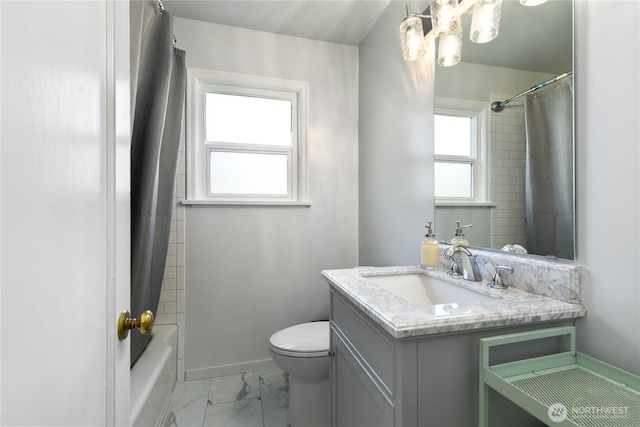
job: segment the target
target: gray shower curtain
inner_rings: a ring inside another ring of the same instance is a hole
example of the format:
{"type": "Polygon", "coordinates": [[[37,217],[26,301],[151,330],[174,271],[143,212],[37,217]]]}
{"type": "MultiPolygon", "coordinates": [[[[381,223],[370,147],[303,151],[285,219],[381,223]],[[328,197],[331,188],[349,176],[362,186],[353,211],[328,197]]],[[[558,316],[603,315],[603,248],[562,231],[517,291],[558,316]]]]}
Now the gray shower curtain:
{"type": "MultiPolygon", "coordinates": [[[[162,284],[169,237],[171,218],[174,205],[174,191],[186,82],[185,52],[174,48],[172,18],[168,12],[162,10],[156,1],[131,1],[132,39],[132,82],[136,87],[132,88],[134,109],[131,151],[131,312],[134,317],[147,310],[157,312],[162,284]]],[[[134,330],[131,335],[131,366],[139,358],[150,338],[134,330]]]]}
{"type": "Polygon", "coordinates": [[[567,79],[560,83],[526,96],[525,101],[525,116],[527,145],[526,162],[526,204],[527,250],[531,253],[556,256],[560,258],[574,259],[574,210],[573,107],[572,79],[567,79]]]}

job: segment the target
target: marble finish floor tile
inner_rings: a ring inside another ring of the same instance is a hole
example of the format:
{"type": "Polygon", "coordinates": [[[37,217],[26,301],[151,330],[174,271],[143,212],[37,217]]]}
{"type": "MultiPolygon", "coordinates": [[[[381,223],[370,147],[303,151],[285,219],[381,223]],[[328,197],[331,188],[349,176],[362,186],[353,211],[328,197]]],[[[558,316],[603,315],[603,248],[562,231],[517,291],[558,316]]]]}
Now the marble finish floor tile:
{"type": "Polygon", "coordinates": [[[209,394],[209,404],[216,404],[232,402],[260,397],[259,380],[258,372],[247,373],[213,378],[211,380],[211,388],[209,394]]]}
{"type": "Polygon", "coordinates": [[[185,427],[202,426],[207,409],[208,397],[211,384],[211,379],[204,379],[202,380],[188,381],[176,383],[172,396],[171,406],[172,416],[172,427],[185,427]]]}
{"type": "Polygon", "coordinates": [[[263,417],[264,427],[288,427],[287,416],[287,411],[289,400],[288,389],[289,391],[288,374],[279,369],[263,371],[259,372],[260,380],[260,390],[262,401],[263,417]]]}
{"type": "Polygon", "coordinates": [[[172,427],[288,427],[287,417],[288,403],[288,375],[280,369],[267,370],[200,380],[186,381],[177,383],[172,396],[171,414],[170,418],[172,427]]]}
{"type": "Polygon", "coordinates": [[[204,427],[263,427],[263,422],[261,401],[258,397],[253,399],[246,399],[234,402],[212,405],[208,405],[204,422],[204,427]]]}

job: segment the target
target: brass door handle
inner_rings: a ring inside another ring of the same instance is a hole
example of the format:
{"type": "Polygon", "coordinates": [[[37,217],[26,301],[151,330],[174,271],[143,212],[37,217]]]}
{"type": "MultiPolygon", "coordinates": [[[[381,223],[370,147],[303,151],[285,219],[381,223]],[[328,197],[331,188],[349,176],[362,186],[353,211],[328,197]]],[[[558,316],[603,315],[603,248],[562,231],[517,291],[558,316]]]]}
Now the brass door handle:
{"type": "Polygon", "coordinates": [[[139,318],[130,318],[130,313],[127,311],[122,311],[120,314],[117,327],[119,340],[124,340],[128,335],[130,329],[139,329],[142,334],[146,335],[150,333],[153,327],[154,321],[154,315],[149,309],[141,314],[139,318]]]}

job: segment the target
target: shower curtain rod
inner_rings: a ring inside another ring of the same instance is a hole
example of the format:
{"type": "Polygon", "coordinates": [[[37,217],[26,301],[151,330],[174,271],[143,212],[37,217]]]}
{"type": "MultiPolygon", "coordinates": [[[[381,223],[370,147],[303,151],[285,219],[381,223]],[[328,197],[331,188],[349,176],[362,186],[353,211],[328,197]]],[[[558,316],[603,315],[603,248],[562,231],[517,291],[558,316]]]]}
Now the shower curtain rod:
{"type": "Polygon", "coordinates": [[[548,85],[573,74],[573,71],[570,71],[559,75],[549,80],[536,85],[531,88],[504,101],[496,101],[491,104],[491,110],[494,112],[499,112],[503,110],[506,104],[516,99],[531,93],[548,85]]]}

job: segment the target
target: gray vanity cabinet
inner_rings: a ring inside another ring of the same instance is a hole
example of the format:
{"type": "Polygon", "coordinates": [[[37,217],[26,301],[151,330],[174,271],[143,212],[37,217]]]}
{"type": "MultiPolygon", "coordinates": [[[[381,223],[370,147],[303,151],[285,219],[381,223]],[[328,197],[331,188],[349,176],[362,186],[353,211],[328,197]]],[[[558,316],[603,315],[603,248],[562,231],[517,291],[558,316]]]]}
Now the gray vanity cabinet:
{"type": "MultiPolygon", "coordinates": [[[[395,339],[378,325],[370,321],[367,315],[332,288],[331,297],[331,339],[332,427],[413,427],[461,427],[478,425],[478,378],[479,338],[513,332],[570,324],[566,321],[514,327],[423,336],[405,339],[395,339]]],[[[542,424],[495,392],[489,398],[490,426],[536,426],[542,424]]],[[[521,357],[546,354],[555,351],[564,344],[556,340],[514,347],[494,356],[501,361],[514,360],[521,357]]]]}
{"type": "Polygon", "coordinates": [[[331,362],[332,392],[332,426],[349,427],[385,427],[407,425],[416,425],[415,399],[417,379],[415,375],[416,357],[415,343],[398,343],[376,325],[372,325],[357,309],[332,292],[331,323],[331,347],[333,355],[331,362]],[[403,403],[414,404],[409,408],[403,408],[403,403]],[[402,399],[405,394],[410,396],[409,400],[402,399]]]}
{"type": "Polygon", "coordinates": [[[362,362],[345,341],[333,330],[334,350],[334,356],[332,363],[335,380],[332,384],[334,402],[333,425],[348,426],[378,426],[383,427],[393,425],[393,407],[388,397],[378,387],[374,378],[362,362]]]}

